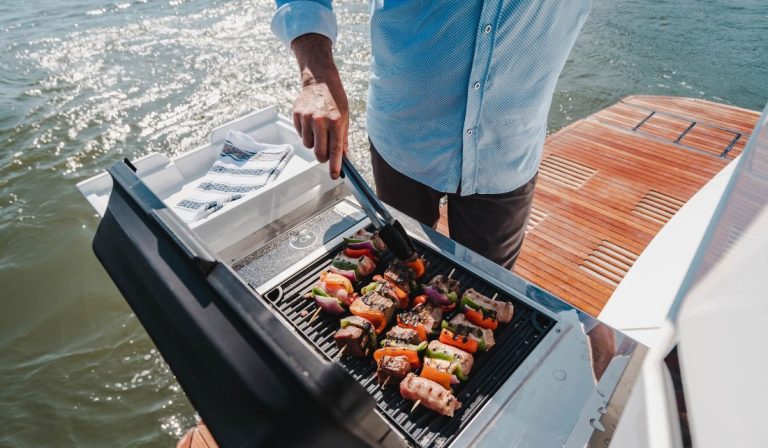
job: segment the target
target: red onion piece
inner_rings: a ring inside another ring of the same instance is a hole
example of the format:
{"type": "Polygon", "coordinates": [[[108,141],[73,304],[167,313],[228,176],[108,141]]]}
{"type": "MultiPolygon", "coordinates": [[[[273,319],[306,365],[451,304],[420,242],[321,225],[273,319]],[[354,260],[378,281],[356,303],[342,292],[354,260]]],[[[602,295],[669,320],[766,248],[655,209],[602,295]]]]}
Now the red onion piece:
{"type": "Polygon", "coordinates": [[[422,285],[422,290],[425,295],[427,295],[430,300],[436,304],[442,306],[446,306],[452,303],[450,299],[445,295],[441,293],[436,289],[430,286],[422,285]]]}
{"type": "Polygon", "coordinates": [[[357,279],[354,271],[348,270],[344,270],[331,266],[329,270],[332,272],[343,276],[350,280],[351,282],[356,283],[357,279]]]}
{"type": "Polygon", "coordinates": [[[460,383],[460,381],[456,375],[451,375],[451,384],[455,385],[460,383]]]}
{"type": "Polygon", "coordinates": [[[319,307],[320,307],[327,313],[336,315],[345,312],[344,308],[340,304],[338,299],[334,297],[327,297],[316,295],[315,300],[319,307]]]}
{"type": "Polygon", "coordinates": [[[346,247],[348,248],[357,250],[362,249],[369,249],[374,254],[378,252],[371,241],[363,241],[361,242],[350,242],[346,243],[346,247]]]}

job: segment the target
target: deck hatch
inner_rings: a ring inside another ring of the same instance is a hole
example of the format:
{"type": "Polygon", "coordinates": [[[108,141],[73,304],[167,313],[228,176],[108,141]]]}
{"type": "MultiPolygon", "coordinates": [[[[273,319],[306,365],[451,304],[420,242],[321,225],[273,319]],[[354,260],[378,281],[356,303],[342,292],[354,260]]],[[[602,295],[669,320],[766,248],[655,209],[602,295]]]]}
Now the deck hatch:
{"type": "Polygon", "coordinates": [[[665,225],[684,204],[684,201],[663,193],[657,191],[651,190],[640,199],[632,211],[636,214],[646,219],[665,225]]]}
{"type": "Polygon", "coordinates": [[[580,269],[603,281],[612,285],[617,286],[637,259],[638,255],[622,247],[608,241],[603,240],[593,252],[583,260],[580,269]]]}
{"type": "Polygon", "coordinates": [[[539,170],[540,175],[545,178],[559,184],[569,188],[578,189],[585,185],[597,172],[597,170],[578,163],[566,158],[554,155],[551,155],[542,161],[539,170]]]}
{"type": "Polygon", "coordinates": [[[539,224],[548,217],[548,213],[545,211],[538,208],[534,205],[532,206],[530,214],[526,228],[526,233],[530,232],[539,224]]]}

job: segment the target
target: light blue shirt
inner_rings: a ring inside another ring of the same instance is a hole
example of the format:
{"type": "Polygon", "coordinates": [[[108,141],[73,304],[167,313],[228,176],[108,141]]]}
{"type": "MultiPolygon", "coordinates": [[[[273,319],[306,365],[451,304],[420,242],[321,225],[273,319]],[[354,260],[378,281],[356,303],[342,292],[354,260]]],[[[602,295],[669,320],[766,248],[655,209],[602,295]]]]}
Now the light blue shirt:
{"type": "MultiPolygon", "coordinates": [[[[439,191],[492,194],[508,192],[520,187],[533,177],[540,163],[548,114],[556,82],[589,11],[591,0],[401,0],[397,1],[371,0],[371,73],[367,106],[367,124],[369,137],[383,158],[398,171],[439,191]]],[[[272,31],[288,47],[294,38],[307,33],[319,33],[336,41],[337,27],[330,0],[277,0],[278,8],[272,20],[272,31]]]]}

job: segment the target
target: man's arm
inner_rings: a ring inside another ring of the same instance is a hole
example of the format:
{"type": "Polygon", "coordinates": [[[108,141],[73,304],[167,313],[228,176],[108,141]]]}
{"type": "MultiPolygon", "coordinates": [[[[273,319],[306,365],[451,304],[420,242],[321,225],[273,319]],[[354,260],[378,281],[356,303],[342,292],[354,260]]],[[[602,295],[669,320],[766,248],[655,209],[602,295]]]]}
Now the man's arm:
{"type": "Polygon", "coordinates": [[[347,97],[332,55],[332,43],[327,37],[317,34],[307,34],[294,39],[291,44],[299,66],[301,77],[301,90],[294,104],[293,120],[298,133],[302,136],[304,145],[308,148],[314,147],[315,156],[319,162],[329,161],[329,171],[332,179],[339,178],[342,155],[346,152],[348,144],[349,111],[347,97]]]}
{"type": "Polygon", "coordinates": [[[329,161],[329,170],[331,178],[338,179],[341,169],[341,159],[348,146],[349,111],[347,98],[337,69],[333,60],[332,47],[336,32],[336,22],[328,0],[312,1],[302,0],[300,1],[278,1],[278,9],[272,21],[272,30],[281,41],[292,48],[299,66],[301,81],[301,90],[294,104],[293,120],[296,128],[307,148],[313,148],[318,161],[323,162],[329,161]]]}

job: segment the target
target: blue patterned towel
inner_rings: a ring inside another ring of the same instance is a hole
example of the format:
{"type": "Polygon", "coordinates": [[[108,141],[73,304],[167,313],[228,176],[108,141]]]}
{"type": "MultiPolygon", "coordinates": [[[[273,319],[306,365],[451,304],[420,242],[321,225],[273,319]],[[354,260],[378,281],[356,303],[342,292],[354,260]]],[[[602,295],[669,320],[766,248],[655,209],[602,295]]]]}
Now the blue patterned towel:
{"type": "Polygon", "coordinates": [[[289,144],[273,145],[259,142],[242,132],[230,131],[218,158],[188,196],[178,202],[174,207],[177,214],[188,224],[204,218],[222,208],[225,204],[239,199],[263,187],[278,176],[287,163],[292,153],[292,148],[289,144]]]}

